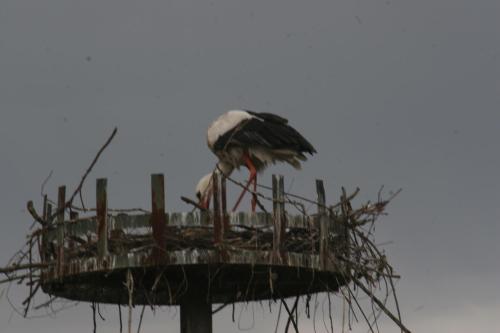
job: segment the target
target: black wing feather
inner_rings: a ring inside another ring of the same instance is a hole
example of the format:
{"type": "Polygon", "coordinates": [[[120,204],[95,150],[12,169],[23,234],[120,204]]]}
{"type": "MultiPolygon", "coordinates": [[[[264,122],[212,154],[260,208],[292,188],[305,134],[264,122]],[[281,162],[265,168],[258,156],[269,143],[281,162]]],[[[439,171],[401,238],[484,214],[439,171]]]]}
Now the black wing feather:
{"type": "Polygon", "coordinates": [[[272,149],[290,149],[300,153],[307,153],[311,154],[316,153],[315,148],[298,132],[292,127],[288,125],[286,119],[276,115],[267,113],[261,113],[249,112],[256,117],[246,120],[232,130],[227,132],[218,139],[214,145],[214,150],[221,150],[226,149],[232,146],[240,146],[253,147],[257,146],[272,149]]]}
{"type": "Polygon", "coordinates": [[[288,122],[288,120],[282,117],[275,114],[269,113],[260,113],[252,111],[246,110],[244,110],[254,116],[266,121],[271,122],[273,122],[281,124],[287,124],[288,122]]]}

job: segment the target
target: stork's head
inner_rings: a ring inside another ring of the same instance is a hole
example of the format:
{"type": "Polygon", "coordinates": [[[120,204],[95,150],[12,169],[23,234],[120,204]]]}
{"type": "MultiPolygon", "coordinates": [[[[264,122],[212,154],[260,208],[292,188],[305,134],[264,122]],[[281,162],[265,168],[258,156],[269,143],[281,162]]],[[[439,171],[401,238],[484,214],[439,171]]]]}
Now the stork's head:
{"type": "Polygon", "coordinates": [[[199,203],[199,205],[206,209],[208,209],[210,201],[212,195],[213,187],[212,188],[213,178],[212,173],[210,173],[201,178],[196,187],[196,195],[198,199],[199,203]]]}
{"type": "Polygon", "coordinates": [[[201,178],[196,187],[196,195],[199,201],[199,205],[204,208],[208,209],[211,198],[213,194],[213,174],[217,173],[220,177],[222,174],[227,177],[231,174],[234,168],[231,164],[221,161],[219,161],[216,166],[213,172],[208,174],[201,178]]]}

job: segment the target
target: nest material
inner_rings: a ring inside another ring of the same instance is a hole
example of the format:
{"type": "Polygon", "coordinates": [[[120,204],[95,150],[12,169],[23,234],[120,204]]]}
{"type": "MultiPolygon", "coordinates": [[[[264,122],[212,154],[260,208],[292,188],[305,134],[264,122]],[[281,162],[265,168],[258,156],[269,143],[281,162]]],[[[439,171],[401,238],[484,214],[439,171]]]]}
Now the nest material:
{"type": "MultiPolygon", "coordinates": [[[[384,253],[373,242],[373,231],[376,219],[383,214],[386,206],[390,200],[379,200],[375,203],[368,203],[356,209],[351,208],[351,198],[344,194],[340,203],[328,207],[328,214],[344,226],[343,232],[332,232],[330,237],[328,253],[335,254],[335,260],[340,260],[349,268],[344,272],[346,281],[350,281],[357,287],[368,295],[371,300],[372,308],[389,316],[404,332],[409,332],[401,322],[398,307],[396,316],[386,306],[387,298],[392,297],[397,302],[392,278],[397,278],[384,253]],[[381,298],[375,296],[375,289],[386,289],[385,295],[381,298]],[[345,242],[335,242],[334,237],[344,237],[345,242]],[[335,248],[336,244],[343,244],[341,248],[335,248]]],[[[16,253],[7,267],[0,270],[6,277],[1,283],[8,283],[13,281],[24,282],[29,288],[29,293],[23,304],[22,314],[41,306],[31,304],[40,286],[40,270],[46,267],[55,257],[57,252],[53,244],[48,246],[47,253],[41,253],[45,260],[41,260],[34,249],[41,249],[41,236],[50,229],[50,221],[44,221],[41,228],[31,233],[24,248],[16,253]]],[[[172,251],[188,249],[217,249],[218,245],[214,245],[213,229],[209,227],[194,227],[167,227],[165,231],[166,251],[172,251]]],[[[234,226],[225,233],[223,244],[234,249],[267,251],[273,248],[273,228],[242,226],[234,226]]],[[[120,229],[110,231],[108,242],[109,253],[118,255],[143,250],[154,247],[153,236],[147,233],[140,234],[130,233],[120,229]]],[[[320,236],[317,228],[287,228],[284,237],[283,250],[288,252],[317,253],[320,249],[320,236]]],[[[70,237],[66,239],[65,259],[95,257],[97,253],[97,245],[96,235],[89,235],[86,239],[79,237],[70,237]]],[[[360,311],[371,329],[373,328],[374,319],[369,319],[357,301],[356,293],[348,285],[339,291],[349,304],[349,311],[360,311]]],[[[374,312],[373,318],[379,317],[374,312]]]]}

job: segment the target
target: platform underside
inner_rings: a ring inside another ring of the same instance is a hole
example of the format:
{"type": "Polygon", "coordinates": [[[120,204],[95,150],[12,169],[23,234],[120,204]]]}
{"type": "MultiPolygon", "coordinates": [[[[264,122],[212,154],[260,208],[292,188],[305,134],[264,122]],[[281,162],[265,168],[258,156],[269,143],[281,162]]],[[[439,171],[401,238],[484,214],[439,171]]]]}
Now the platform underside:
{"type": "MultiPolygon", "coordinates": [[[[329,272],[318,272],[307,268],[263,265],[248,265],[194,264],[192,265],[182,265],[154,266],[130,269],[134,281],[133,304],[172,305],[180,303],[188,288],[197,290],[213,303],[239,302],[287,297],[324,291],[335,291],[346,282],[340,274],[329,272]]],[[[52,280],[43,284],[44,291],[52,295],[78,301],[120,304],[129,304],[129,294],[126,286],[128,269],[114,269],[116,270],[83,273],[52,280]]]]}

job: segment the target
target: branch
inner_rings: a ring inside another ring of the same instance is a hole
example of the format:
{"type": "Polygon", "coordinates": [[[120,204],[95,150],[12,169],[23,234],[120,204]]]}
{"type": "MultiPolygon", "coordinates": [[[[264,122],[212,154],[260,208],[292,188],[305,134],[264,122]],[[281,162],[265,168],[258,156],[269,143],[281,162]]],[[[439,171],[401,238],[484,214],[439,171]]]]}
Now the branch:
{"type": "Polygon", "coordinates": [[[403,332],[407,333],[411,333],[411,331],[404,326],[399,319],[394,316],[376,296],[367,288],[361,283],[355,279],[352,281],[371,298],[373,302],[375,302],[379,308],[381,308],[384,313],[400,327],[403,332]]]}
{"type": "Polygon", "coordinates": [[[46,221],[43,220],[36,211],[32,200],[29,200],[27,203],[27,209],[28,211],[34,219],[34,220],[38,222],[43,226],[47,225],[46,224],[46,221]]]}
{"type": "Polygon", "coordinates": [[[182,201],[186,202],[186,203],[194,206],[202,211],[207,211],[207,209],[203,207],[191,199],[190,199],[186,197],[182,196],[180,197],[182,201]]]}
{"type": "Polygon", "coordinates": [[[13,265],[8,267],[2,268],[0,268],[0,273],[6,274],[9,273],[20,270],[38,268],[44,268],[48,266],[47,264],[37,263],[32,263],[34,264],[13,265]]]}
{"type": "Polygon", "coordinates": [[[88,175],[96,163],[100,156],[104,150],[110,143],[116,134],[117,132],[117,128],[115,127],[112,133],[105,143],[100,149],[90,165],[82,177],[78,186],[71,196],[70,198],[65,205],[65,207],[70,207],[76,195],[81,192],[82,187],[85,180],[88,175]]]}

